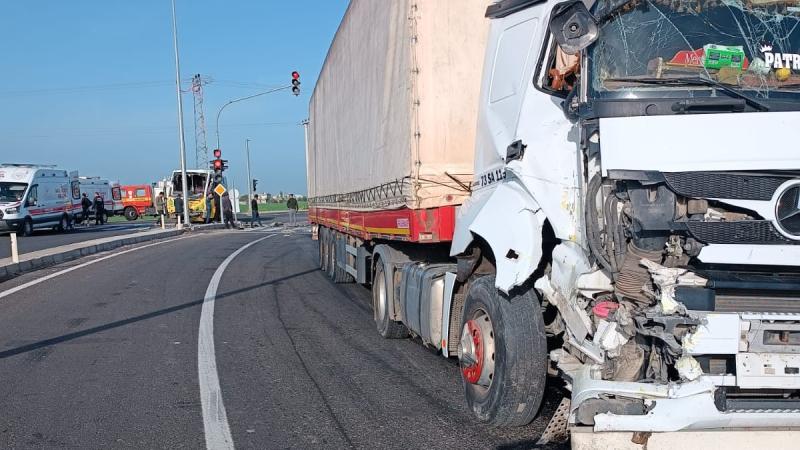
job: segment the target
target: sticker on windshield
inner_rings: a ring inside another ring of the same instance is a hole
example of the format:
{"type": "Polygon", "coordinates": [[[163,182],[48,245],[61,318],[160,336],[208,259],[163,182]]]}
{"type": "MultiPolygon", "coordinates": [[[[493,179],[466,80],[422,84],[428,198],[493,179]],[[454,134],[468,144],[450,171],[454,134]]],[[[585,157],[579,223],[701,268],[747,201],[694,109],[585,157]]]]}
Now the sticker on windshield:
{"type": "Polygon", "coordinates": [[[760,50],[763,56],[764,63],[768,68],[777,69],[787,69],[800,70],[800,54],[794,53],[789,53],[773,52],[773,45],[769,43],[765,43],[760,46],[760,50]]]}

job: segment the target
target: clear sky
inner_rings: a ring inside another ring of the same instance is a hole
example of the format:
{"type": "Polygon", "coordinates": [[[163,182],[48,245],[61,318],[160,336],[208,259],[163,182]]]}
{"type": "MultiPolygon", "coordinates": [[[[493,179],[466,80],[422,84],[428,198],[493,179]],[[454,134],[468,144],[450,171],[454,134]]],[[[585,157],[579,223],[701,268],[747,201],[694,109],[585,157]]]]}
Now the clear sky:
{"type": "MultiPolygon", "coordinates": [[[[179,168],[179,157],[170,0],[7,0],[0,2],[0,162],[25,162],[49,164],[126,183],[151,183],[179,168]]],[[[347,0],[177,0],[178,30],[184,93],[184,119],[188,167],[195,167],[195,131],[190,79],[196,72],[211,80],[204,88],[208,152],[215,147],[214,119],[218,110],[226,101],[289,83],[291,70],[301,72],[302,92],[298,98],[284,91],[229,106],[222,115],[220,127],[222,153],[232,167],[227,176],[245,193],[244,140],[250,138],[253,177],[259,180],[258,191],[306,193],[303,128],[298,123],[307,116],[308,101],[328,48],[347,5],[347,0]]]]}

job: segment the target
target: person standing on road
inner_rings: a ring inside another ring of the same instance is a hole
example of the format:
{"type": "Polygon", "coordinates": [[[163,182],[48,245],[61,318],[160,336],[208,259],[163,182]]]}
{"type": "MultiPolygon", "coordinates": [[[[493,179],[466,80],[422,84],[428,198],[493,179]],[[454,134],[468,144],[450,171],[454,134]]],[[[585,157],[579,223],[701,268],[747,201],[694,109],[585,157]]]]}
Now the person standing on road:
{"type": "Polygon", "coordinates": [[[221,202],[222,209],[223,213],[224,221],[226,229],[233,227],[234,229],[236,226],[233,217],[233,210],[232,205],[229,194],[226,192],[223,196],[221,202]]]}
{"type": "Polygon", "coordinates": [[[260,217],[258,206],[258,200],[259,196],[256,194],[251,201],[250,208],[251,206],[251,228],[255,227],[255,223],[258,222],[258,227],[263,227],[260,217]]]}
{"type": "Polygon", "coordinates": [[[167,204],[165,196],[163,191],[158,194],[155,200],[154,206],[155,204],[156,213],[162,222],[166,221],[167,215],[167,204]]]}
{"type": "Polygon", "coordinates": [[[88,197],[86,193],[82,194],[81,202],[82,214],[81,218],[84,222],[87,227],[89,224],[88,220],[89,216],[89,212],[92,206],[92,201],[88,197]]]}
{"type": "Polygon", "coordinates": [[[209,193],[205,198],[205,223],[207,224],[211,223],[212,219],[212,211],[213,193],[209,193]]]}
{"type": "Polygon", "coordinates": [[[100,193],[96,193],[96,196],[94,197],[95,219],[95,225],[100,225],[104,224],[105,208],[104,204],[104,200],[100,193]]]}
{"type": "Polygon", "coordinates": [[[176,217],[176,223],[181,221],[181,217],[183,216],[184,208],[184,202],[182,198],[182,194],[178,191],[174,200],[174,206],[176,217]]]}
{"type": "Polygon", "coordinates": [[[287,208],[289,209],[290,219],[290,226],[297,226],[296,218],[297,212],[299,208],[298,203],[296,199],[293,194],[290,194],[287,203],[287,208]]]}

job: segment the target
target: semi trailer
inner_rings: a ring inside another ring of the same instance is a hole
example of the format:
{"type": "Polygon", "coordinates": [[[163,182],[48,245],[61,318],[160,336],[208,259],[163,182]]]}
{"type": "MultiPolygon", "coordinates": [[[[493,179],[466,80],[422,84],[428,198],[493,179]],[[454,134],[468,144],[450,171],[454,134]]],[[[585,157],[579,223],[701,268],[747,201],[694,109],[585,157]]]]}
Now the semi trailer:
{"type": "Polygon", "coordinates": [[[792,448],[800,434],[800,244],[800,130],[800,1],[790,1],[528,0],[479,1],[409,0],[381,2],[353,0],[334,38],[310,102],[307,144],[309,211],[313,237],[319,241],[319,265],[336,282],[357,282],[371,287],[377,332],[388,339],[414,336],[446,357],[458,357],[467,405],[478,420],[496,426],[526,425],[537,416],[548,376],[560,378],[569,393],[560,411],[574,448],[665,448],[680,443],[703,447],[792,448]]]}

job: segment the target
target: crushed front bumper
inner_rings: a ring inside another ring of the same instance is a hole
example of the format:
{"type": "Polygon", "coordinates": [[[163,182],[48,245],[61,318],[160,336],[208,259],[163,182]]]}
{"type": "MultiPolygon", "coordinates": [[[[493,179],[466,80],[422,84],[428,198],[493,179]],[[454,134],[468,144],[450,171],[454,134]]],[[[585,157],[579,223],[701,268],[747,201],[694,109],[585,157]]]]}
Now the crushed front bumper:
{"type": "Polygon", "coordinates": [[[673,450],[678,448],[695,449],[707,449],[720,448],[728,450],[744,449],[749,450],[767,448],[773,450],[796,449],[800,438],[800,430],[788,428],[778,429],[774,428],[768,429],[749,428],[745,429],[731,429],[708,431],[689,431],[662,433],[622,432],[607,432],[599,433],[594,431],[589,427],[574,427],[570,429],[571,449],[576,450],[673,450]]]}
{"type": "Polygon", "coordinates": [[[642,403],[644,414],[617,414],[605,412],[594,415],[593,432],[648,432],[713,431],[735,428],[759,428],[767,430],[800,428],[800,402],[794,401],[786,403],[764,401],[758,406],[744,406],[746,402],[734,402],[722,407],[719,396],[726,389],[745,389],[753,395],[763,392],[800,392],[800,347],[797,343],[800,338],[800,314],[774,313],[702,313],[703,324],[695,332],[684,339],[684,354],[689,356],[714,355],[726,355],[735,361],[735,373],[719,374],[703,374],[693,381],[662,383],[627,382],[598,379],[593,366],[583,365],[569,372],[572,389],[570,424],[577,425],[576,414],[581,404],[591,399],[625,399],[642,403]]]}

